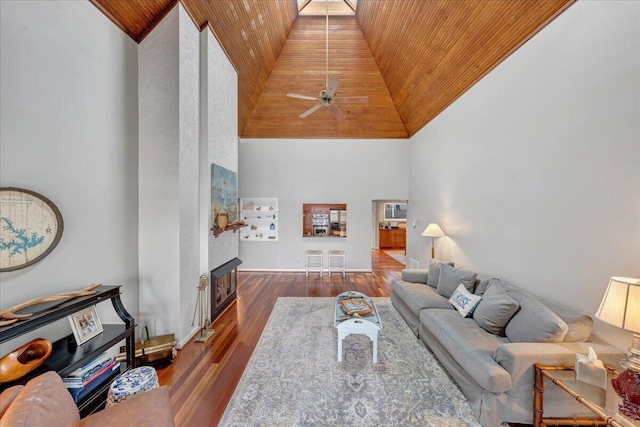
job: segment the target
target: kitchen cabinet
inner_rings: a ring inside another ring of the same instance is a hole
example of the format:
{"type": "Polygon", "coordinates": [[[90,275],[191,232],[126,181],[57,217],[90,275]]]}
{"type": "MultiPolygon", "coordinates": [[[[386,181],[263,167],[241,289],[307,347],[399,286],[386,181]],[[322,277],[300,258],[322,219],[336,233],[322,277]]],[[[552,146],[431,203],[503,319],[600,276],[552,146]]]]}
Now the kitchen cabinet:
{"type": "Polygon", "coordinates": [[[347,205],[343,203],[330,203],[332,204],[320,203],[314,204],[306,202],[303,206],[303,237],[346,237],[347,229],[347,205]]]}
{"type": "Polygon", "coordinates": [[[379,229],[379,249],[404,249],[406,246],[406,229],[402,228],[396,229],[379,229]]]}
{"type": "Polygon", "coordinates": [[[279,232],[278,221],[278,198],[242,198],[240,201],[240,216],[247,226],[241,229],[240,234],[240,241],[247,241],[251,242],[262,241],[277,241],[279,232]]]}

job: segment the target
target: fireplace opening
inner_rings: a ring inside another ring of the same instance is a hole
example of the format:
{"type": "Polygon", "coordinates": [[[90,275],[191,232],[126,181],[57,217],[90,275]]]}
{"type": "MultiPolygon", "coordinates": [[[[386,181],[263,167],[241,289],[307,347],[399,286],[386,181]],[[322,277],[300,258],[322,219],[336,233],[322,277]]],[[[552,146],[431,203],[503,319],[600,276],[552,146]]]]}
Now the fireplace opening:
{"type": "Polygon", "coordinates": [[[211,323],[236,299],[237,294],[236,290],[237,282],[237,268],[242,262],[238,257],[222,265],[211,271],[211,323]]]}

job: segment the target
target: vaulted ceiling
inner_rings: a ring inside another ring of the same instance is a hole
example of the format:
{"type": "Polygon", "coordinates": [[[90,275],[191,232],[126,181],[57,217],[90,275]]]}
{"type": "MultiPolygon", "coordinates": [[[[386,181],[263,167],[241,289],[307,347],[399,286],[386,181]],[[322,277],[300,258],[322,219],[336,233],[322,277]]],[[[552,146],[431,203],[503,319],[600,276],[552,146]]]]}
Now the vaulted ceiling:
{"type": "MultiPolygon", "coordinates": [[[[329,15],[328,77],[338,79],[337,102],[346,119],[339,122],[327,108],[321,108],[306,118],[297,117],[318,101],[290,98],[285,95],[290,92],[316,97],[326,86],[326,16],[307,16],[299,13],[297,0],[179,0],[198,28],[210,27],[238,73],[238,127],[240,136],[259,138],[406,138],[415,134],[480,79],[576,0],[358,0],[355,15],[329,15]],[[367,104],[341,104],[340,97],[369,96],[367,104]]],[[[140,42],[175,5],[178,0],[89,0],[136,42],[140,42]]]]}

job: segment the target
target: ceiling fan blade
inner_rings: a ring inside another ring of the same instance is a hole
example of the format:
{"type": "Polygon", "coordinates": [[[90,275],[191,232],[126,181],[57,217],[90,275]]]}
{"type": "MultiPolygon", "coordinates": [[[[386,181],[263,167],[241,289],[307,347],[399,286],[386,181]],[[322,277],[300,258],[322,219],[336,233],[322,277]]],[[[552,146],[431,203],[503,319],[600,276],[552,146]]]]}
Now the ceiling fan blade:
{"type": "Polygon", "coordinates": [[[301,99],[312,100],[317,100],[317,97],[313,97],[289,92],[288,94],[287,92],[287,97],[297,98],[301,99]]]}
{"type": "Polygon", "coordinates": [[[329,108],[339,122],[345,120],[345,117],[336,104],[331,104],[329,107],[329,108]]]}
{"type": "Polygon", "coordinates": [[[357,97],[339,97],[338,101],[341,103],[368,103],[369,101],[368,96],[359,96],[357,97]]]}
{"type": "Polygon", "coordinates": [[[333,96],[336,91],[339,84],[339,80],[334,78],[330,78],[328,82],[328,86],[326,91],[326,95],[329,97],[333,96]]]}
{"type": "Polygon", "coordinates": [[[303,113],[298,116],[301,118],[305,118],[307,117],[315,111],[322,107],[322,104],[318,104],[303,113]]]}

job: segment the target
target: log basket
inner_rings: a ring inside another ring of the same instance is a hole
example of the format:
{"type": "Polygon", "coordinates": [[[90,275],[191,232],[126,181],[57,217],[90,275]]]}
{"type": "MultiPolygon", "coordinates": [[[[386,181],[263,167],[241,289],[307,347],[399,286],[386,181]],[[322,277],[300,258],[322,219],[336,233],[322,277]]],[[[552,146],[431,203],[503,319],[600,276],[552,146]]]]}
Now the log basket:
{"type": "MultiPolygon", "coordinates": [[[[170,334],[162,335],[150,338],[147,326],[144,329],[147,339],[135,344],[135,366],[145,366],[168,365],[172,363],[177,353],[175,348],[176,342],[174,334],[170,334]]],[[[116,358],[117,361],[124,361],[126,358],[126,346],[120,347],[120,352],[116,358]]]]}

